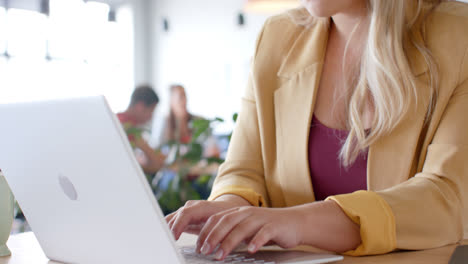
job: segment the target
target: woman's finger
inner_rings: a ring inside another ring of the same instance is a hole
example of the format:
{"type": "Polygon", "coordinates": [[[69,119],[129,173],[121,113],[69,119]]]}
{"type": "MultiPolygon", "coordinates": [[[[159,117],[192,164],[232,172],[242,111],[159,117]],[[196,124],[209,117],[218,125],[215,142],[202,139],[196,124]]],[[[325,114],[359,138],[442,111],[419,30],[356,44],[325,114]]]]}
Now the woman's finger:
{"type": "Polygon", "coordinates": [[[177,218],[179,213],[185,206],[184,207],[180,207],[179,209],[168,216],[169,217],[170,215],[170,220],[168,221],[169,229],[172,230],[172,227],[174,223],[177,218]]]}
{"type": "Polygon", "coordinates": [[[172,224],[171,229],[177,241],[181,235],[189,224],[197,224],[202,222],[206,220],[210,215],[210,210],[203,210],[199,209],[204,206],[199,203],[195,203],[197,204],[189,205],[185,206],[178,211],[177,216],[172,224]]]}
{"type": "Polygon", "coordinates": [[[199,235],[200,232],[204,225],[205,224],[189,224],[184,231],[185,232],[190,234],[199,235]]]}
{"type": "Polygon", "coordinates": [[[168,223],[169,229],[172,230],[172,227],[174,223],[177,218],[177,214],[175,215],[174,215],[170,221],[168,223]]]}
{"type": "Polygon", "coordinates": [[[222,260],[234,250],[240,243],[256,234],[262,226],[263,223],[269,219],[261,219],[251,216],[244,219],[229,232],[222,241],[219,248],[215,254],[215,258],[218,260],[222,260]]]}
{"type": "Polygon", "coordinates": [[[167,216],[166,217],[166,222],[168,223],[169,229],[172,229],[172,226],[174,222],[177,217],[178,211],[179,213],[180,207],[178,210],[174,212],[167,216]]]}
{"type": "Polygon", "coordinates": [[[269,224],[264,225],[257,233],[251,241],[248,246],[248,252],[253,254],[254,253],[258,251],[258,249],[262,247],[267,244],[270,240],[274,240],[277,234],[277,228],[275,228],[273,224],[267,223],[269,224]]]}
{"type": "Polygon", "coordinates": [[[221,243],[230,232],[240,223],[251,215],[248,211],[236,211],[225,215],[220,218],[218,222],[213,229],[211,229],[205,240],[201,249],[201,252],[206,255],[207,255],[213,252],[217,245],[221,243]]]}
{"type": "MultiPolygon", "coordinates": [[[[209,234],[214,227],[215,227],[222,217],[223,217],[228,214],[235,212],[239,211],[238,210],[237,208],[233,208],[221,212],[216,214],[209,217],[199,234],[196,246],[196,251],[197,253],[201,253],[203,247],[206,239],[209,234]]],[[[212,249],[211,245],[207,245],[204,249],[204,252],[211,252],[213,248],[212,249]]]]}
{"type": "Polygon", "coordinates": [[[169,223],[174,216],[175,216],[177,212],[178,211],[174,212],[166,216],[165,217],[166,222],[169,223]]]}

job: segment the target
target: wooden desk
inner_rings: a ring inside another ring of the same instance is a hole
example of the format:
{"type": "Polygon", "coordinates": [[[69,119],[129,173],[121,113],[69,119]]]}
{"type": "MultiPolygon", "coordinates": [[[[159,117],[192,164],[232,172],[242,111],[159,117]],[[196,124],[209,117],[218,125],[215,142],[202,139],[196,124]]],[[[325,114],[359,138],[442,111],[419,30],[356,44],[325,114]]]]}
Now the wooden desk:
{"type": "MultiPolygon", "coordinates": [[[[341,264],[350,264],[359,263],[361,264],[380,263],[419,264],[425,264],[429,263],[438,264],[447,264],[456,246],[456,244],[444,247],[421,251],[413,251],[397,252],[379,256],[361,257],[345,257],[343,261],[335,262],[341,264]]],[[[32,232],[11,236],[7,244],[12,252],[12,256],[8,257],[0,257],[0,264],[59,264],[58,262],[50,261],[47,259],[32,232]]],[[[196,237],[192,235],[186,235],[185,233],[177,243],[181,246],[193,245],[196,241],[196,237]]],[[[461,244],[468,245],[468,240],[464,240],[461,244]]]]}

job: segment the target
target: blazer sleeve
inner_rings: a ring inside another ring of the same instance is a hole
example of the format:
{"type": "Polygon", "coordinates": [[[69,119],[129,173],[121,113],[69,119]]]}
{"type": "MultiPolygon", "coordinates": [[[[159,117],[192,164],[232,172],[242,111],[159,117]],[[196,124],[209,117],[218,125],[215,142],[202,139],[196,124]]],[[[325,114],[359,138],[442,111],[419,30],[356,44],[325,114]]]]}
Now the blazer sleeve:
{"type": "Polygon", "coordinates": [[[433,139],[427,150],[427,154],[422,171],[407,181],[392,188],[377,192],[361,191],[349,194],[335,196],[328,198],[337,202],[348,216],[356,223],[360,225],[362,241],[360,247],[345,253],[351,255],[359,255],[380,254],[392,251],[396,249],[408,249],[412,250],[432,248],[458,242],[463,238],[463,212],[468,196],[468,57],[467,49],[461,68],[458,83],[451,96],[445,109],[433,139]]]}
{"type": "Polygon", "coordinates": [[[255,60],[258,48],[260,44],[267,21],[258,38],[257,38],[255,54],[252,61],[251,70],[245,94],[242,100],[241,110],[239,114],[229,147],[226,160],[220,167],[210,196],[207,200],[213,200],[222,195],[227,194],[233,194],[238,195],[250,202],[254,206],[267,206],[268,200],[264,176],[263,159],[261,149],[261,142],[259,128],[257,106],[254,91],[255,84],[254,80],[255,70],[255,60]]]}

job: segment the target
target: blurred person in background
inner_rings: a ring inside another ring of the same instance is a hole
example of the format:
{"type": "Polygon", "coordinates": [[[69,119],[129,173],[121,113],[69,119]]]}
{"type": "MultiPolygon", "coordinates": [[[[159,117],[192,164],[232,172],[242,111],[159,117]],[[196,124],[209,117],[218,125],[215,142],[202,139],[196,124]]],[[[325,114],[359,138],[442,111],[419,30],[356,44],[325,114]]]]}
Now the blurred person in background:
{"type": "Polygon", "coordinates": [[[137,159],[145,173],[150,174],[156,173],[164,164],[165,156],[152,148],[143,137],[144,128],[146,124],[152,120],[154,111],[159,102],[159,98],[151,86],[147,85],[140,85],[132,92],[130,103],[127,109],[123,112],[117,114],[117,116],[125,130],[132,147],[141,150],[140,154],[137,154],[137,159]]]}
{"type": "MultiPolygon", "coordinates": [[[[193,128],[191,123],[197,119],[202,119],[202,117],[196,116],[190,113],[187,108],[187,98],[185,88],[179,84],[174,84],[170,86],[170,108],[169,115],[166,120],[164,129],[162,142],[167,143],[176,141],[182,144],[188,144],[192,140],[193,128]]],[[[204,156],[209,157],[219,157],[219,150],[213,137],[209,137],[204,143],[204,156]]]]}
{"type": "Polygon", "coordinates": [[[211,120],[196,116],[190,113],[187,108],[187,98],[185,88],[179,84],[174,84],[169,87],[169,115],[165,118],[161,136],[160,145],[161,151],[167,155],[166,166],[158,172],[152,182],[155,187],[155,192],[159,198],[159,203],[165,214],[172,212],[185,203],[188,195],[192,195],[194,199],[207,199],[211,189],[212,178],[216,173],[218,168],[219,162],[208,161],[208,158],[219,158],[220,154],[216,137],[212,135],[211,120]],[[171,193],[170,198],[166,199],[167,193],[171,193]],[[178,193],[186,193],[187,195],[179,196],[178,193]]]}
{"type": "Polygon", "coordinates": [[[176,84],[170,86],[170,108],[169,115],[165,121],[165,125],[163,137],[163,142],[179,141],[183,144],[186,144],[190,142],[192,137],[192,130],[190,124],[196,117],[188,112],[187,105],[187,99],[185,89],[182,85],[176,84]]]}

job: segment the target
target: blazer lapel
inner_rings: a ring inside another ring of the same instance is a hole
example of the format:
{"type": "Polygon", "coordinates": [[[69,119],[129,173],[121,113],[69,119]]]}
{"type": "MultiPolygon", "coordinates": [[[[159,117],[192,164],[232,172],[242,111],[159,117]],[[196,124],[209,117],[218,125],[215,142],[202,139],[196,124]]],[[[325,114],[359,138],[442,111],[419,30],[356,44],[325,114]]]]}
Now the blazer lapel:
{"type": "Polygon", "coordinates": [[[315,101],[315,97],[320,78],[328,34],[328,21],[321,20],[310,28],[305,28],[298,38],[279,70],[278,74],[281,84],[279,89],[275,91],[274,96],[277,148],[277,158],[280,183],[283,190],[286,206],[291,206],[315,201],[308,164],[308,138],[311,119],[315,101]]]}

